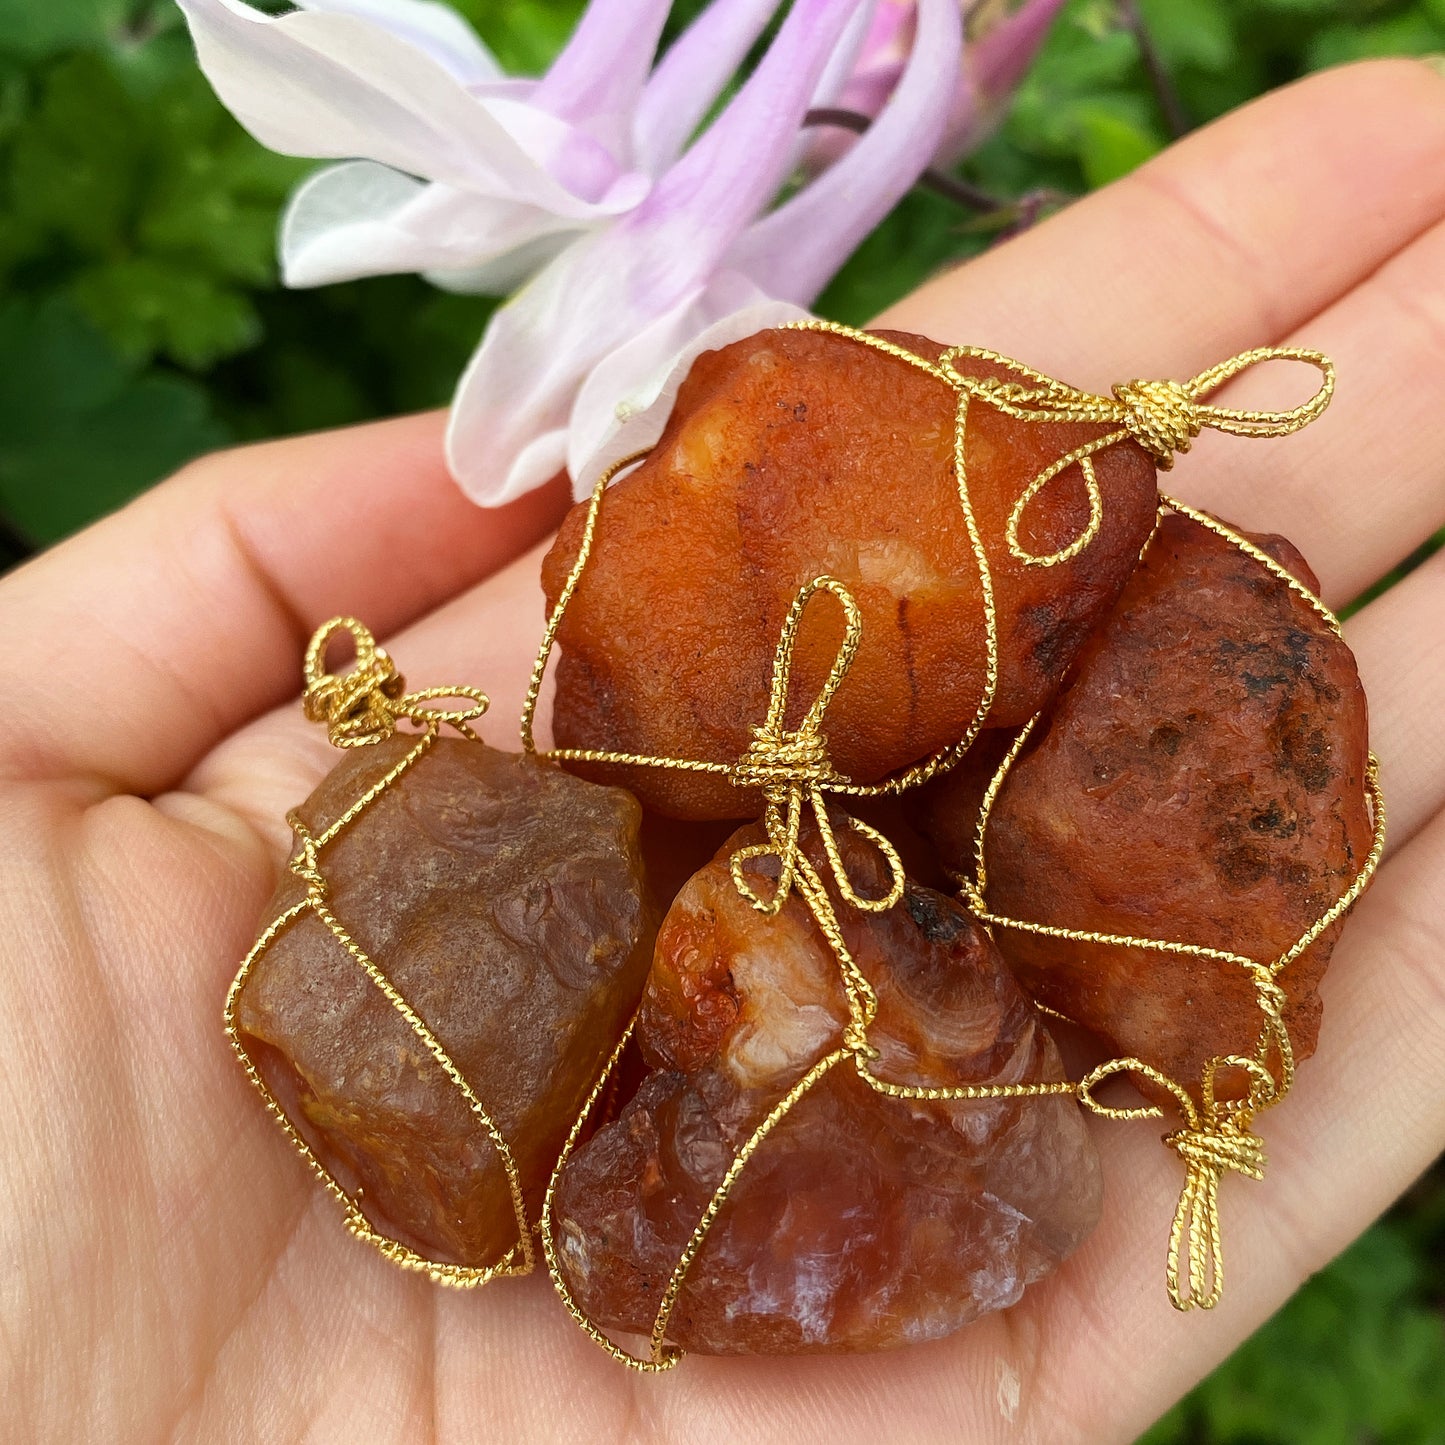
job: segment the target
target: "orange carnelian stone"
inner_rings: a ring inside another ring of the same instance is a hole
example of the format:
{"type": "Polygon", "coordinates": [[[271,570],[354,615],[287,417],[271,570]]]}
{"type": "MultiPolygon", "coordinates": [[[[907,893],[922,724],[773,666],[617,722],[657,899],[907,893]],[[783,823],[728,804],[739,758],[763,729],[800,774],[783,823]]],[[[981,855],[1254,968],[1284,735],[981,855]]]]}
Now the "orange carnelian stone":
{"type": "MultiPolygon", "coordinates": [[[[845,1057],[793,1106],[743,1168],[686,1277],[667,1335],[684,1348],[715,1354],[861,1352],[940,1337],[1017,1299],[1025,1286],[1051,1272],[1094,1226],[1100,1204],[1100,1171],[1079,1110],[1069,1098],[943,1102],[903,1101],[874,1092],[845,1057]]],[[[637,1035],[648,1073],[629,1102],[568,1161],[559,1178],[553,1217],[562,1270],[582,1310],[607,1329],[648,1334],[678,1259],[737,1151],[798,1079],[841,1044],[848,1013],[837,960],[796,894],[776,918],[763,917],[738,895],[728,871],[730,850],[762,838],[757,827],[745,829],[681,891],[663,923],[637,1035]]],[[[838,910],[849,949],[879,994],[874,1071],[889,1081],[936,1086],[1060,1079],[1063,1071],[1054,1043],[982,929],[946,896],[910,883],[901,902],[883,915],[838,910]]],[[[852,831],[838,837],[850,874],[868,897],[884,892],[878,856],[852,831]]],[[[745,865],[757,886],[768,892],[778,866],[772,858],[745,865]]]]}
{"type": "MultiPolygon", "coordinates": [[[[442,738],[320,853],[329,908],[436,1035],[512,1148],[531,1219],[576,1114],[636,1006],[651,955],[655,925],[639,849],[640,808],[623,790],[598,787],[544,763],[458,739],[442,738]]],[[[493,1264],[517,1239],[517,1226],[502,1163],[483,1126],[404,1019],[316,916],[306,912],[263,952],[241,994],[237,1020],[245,1042],[298,1127],[358,1199],[375,1228],[398,1235],[428,1257],[468,1265],[493,1264]]],[[[417,744],[414,735],[350,752],[298,812],[314,835],[324,829],[417,744]]],[[[288,872],[271,904],[268,920],[300,899],[304,886],[288,872]]]]}
{"type": "MultiPolygon", "coordinates": [[[[1108,622],[1085,646],[1057,703],[998,794],[986,837],[988,900],[992,912],[1069,928],[1208,945],[1268,963],[1289,948],[1348,888],[1369,853],[1373,835],[1364,782],[1368,748],[1366,702],[1350,650],[1288,586],[1227,541],[1183,516],[1167,516],[1108,622]]],[[[1250,977],[1238,966],[1134,948],[1078,943],[998,927],[994,932],[1005,956],[1037,999],[1098,1033],[1117,1053],[1139,1057],[1195,1088],[1211,1056],[1252,1052],[1263,1023],[1250,977]]],[[[982,790],[976,771],[939,784],[926,809],[946,867],[971,874],[973,824],[982,790]]],[[[1338,924],[1278,976],[1290,999],[1284,1015],[1298,1058],[1314,1051],[1322,1013],[1317,989],[1338,933],[1338,924]]],[[[1280,537],[1251,538],[1313,590],[1318,585],[1297,551],[1280,537]]]]}
{"type": "MultiPolygon", "coordinates": [[[[961,738],[980,700],[986,675],[982,593],[954,478],[955,392],[916,367],[837,334],[772,329],[698,358],[681,389],[668,427],[650,458],[604,499],[595,549],[560,630],[555,731],[559,745],[722,761],[737,760],[764,716],[779,629],[799,587],[824,573],[847,583],[863,611],[863,641],[856,663],[828,712],[826,730],[834,764],[855,781],[874,780],[961,738]]],[[[994,580],[1000,633],[999,685],[991,719],[997,725],[1021,724],[1053,693],[1070,659],[1122,589],[1154,522],[1156,499],[1154,462],[1131,440],[1095,458],[1104,511],[1100,534],[1074,560],[1053,567],[1025,566],[1005,546],[1007,519],[1030,480],[1050,463],[1108,429],[1095,425],[1020,421],[976,400],[970,407],[966,463],[969,489],[994,580]]],[[[756,811],[756,800],[711,774],[587,770],[634,787],[647,805],[678,817],[738,817],[756,811]]],[[[1019,539],[1037,555],[1055,551],[1084,530],[1090,513],[1083,479],[1075,466],[1051,483],[1024,511],[1019,539]]],[[[818,601],[806,619],[794,673],[794,722],[823,683],[842,633],[837,607],[818,601]]],[[[585,507],[571,512],[542,569],[549,604],[554,604],[579,548],[585,507]]],[[[930,359],[943,348],[919,336],[895,338],[930,359]]],[[[974,374],[1007,377],[1004,366],[961,361],[974,374]]]]}

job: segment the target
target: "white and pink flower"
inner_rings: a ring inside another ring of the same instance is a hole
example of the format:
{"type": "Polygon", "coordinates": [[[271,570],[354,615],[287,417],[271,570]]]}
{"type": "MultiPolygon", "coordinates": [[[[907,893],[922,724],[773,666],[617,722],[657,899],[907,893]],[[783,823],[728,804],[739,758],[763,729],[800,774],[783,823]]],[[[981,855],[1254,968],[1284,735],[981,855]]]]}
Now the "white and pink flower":
{"type": "MultiPolygon", "coordinates": [[[[701,350],[800,315],[856,246],[907,190],[975,104],[978,85],[963,65],[959,0],[794,0],[762,58],[711,119],[707,118],[779,8],[781,0],[715,0],[655,63],[669,0],[592,0],[568,45],[542,78],[510,78],[459,16],[431,0],[302,0],[299,10],[270,17],[237,0],[181,0],[205,71],[224,102],[259,140],[277,151],[338,161],[300,186],[282,223],[281,256],[287,284],[305,286],[409,270],[456,290],[515,295],[496,312],[453,400],[448,455],[461,486],[482,505],[502,504],[567,468],[580,495],[613,458],[656,439],[680,373],[701,350]],[[804,118],[814,106],[847,104],[863,81],[873,86],[869,130],[780,201],[804,154],[804,118]]],[[[1055,6],[1032,0],[1031,22],[1055,6]]]]}

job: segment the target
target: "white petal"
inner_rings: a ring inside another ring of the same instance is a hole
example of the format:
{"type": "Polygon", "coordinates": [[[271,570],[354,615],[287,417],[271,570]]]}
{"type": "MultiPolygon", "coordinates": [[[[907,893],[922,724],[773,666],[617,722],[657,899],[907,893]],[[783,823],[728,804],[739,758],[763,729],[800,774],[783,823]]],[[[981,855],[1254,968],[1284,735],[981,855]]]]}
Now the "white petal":
{"type": "Polygon", "coordinates": [[[190,24],[203,70],[227,107],[264,145],[284,153],[335,159],[365,157],[408,173],[567,214],[579,205],[460,81],[436,60],[372,22],[351,15],[306,11],[268,17],[235,0],[178,0],[190,24]]]}
{"type": "Polygon", "coordinates": [[[576,499],[586,497],[603,471],[628,455],[655,445],[669,418],[678,390],[697,357],[763,330],[806,317],[809,313],[796,306],[767,297],[753,283],[736,273],[724,272],[705,289],[657,319],[634,338],[604,357],[593,369],[578,392],[570,420],[567,458],[576,499]]]}
{"type": "Polygon", "coordinates": [[[500,505],[548,481],[565,463],[567,420],[578,387],[599,358],[636,331],[648,316],[628,305],[626,280],[616,274],[627,251],[614,230],[587,237],[572,245],[493,315],[482,343],[460,381],[451,411],[446,448],[452,471],[465,493],[484,506],[500,505]]]}
{"type": "Polygon", "coordinates": [[[438,273],[437,281],[451,289],[502,294],[534,271],[580,231],[578,225],[539,208],[422,182],[373,162],[358,161],[325,168],[297,188],[281,224],[281,254],[285,284],[294,287],[316,286],[375,275],[408,272],[438,273]]]}
{"type": "Polygon", "coordinates": [[[429,0],[295,0],[299,9],[357,16],[378,25],[430,55],[466,85],[473,86],[505,79],[501,66],[462,16],[448,5],[429,0]]]}
{"type": "Polygon", "coordinates": [[[533,237],[490,259],[462,267],[428,268],[421,273],[425,280],[440,289],[459,294],[476,294],[500,297],[510,294],[546,267],[570,245],[575,243],[583,233],[575,230],[538,231],[533,237]]]}

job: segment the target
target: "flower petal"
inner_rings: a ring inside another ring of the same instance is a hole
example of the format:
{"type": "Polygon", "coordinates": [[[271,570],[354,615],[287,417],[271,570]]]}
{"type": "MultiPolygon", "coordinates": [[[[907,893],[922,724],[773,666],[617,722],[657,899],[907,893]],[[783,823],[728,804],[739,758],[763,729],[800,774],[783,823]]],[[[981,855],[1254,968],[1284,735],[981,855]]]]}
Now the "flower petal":
{"type": "Polygon", "coordinates": [[[676,165],[658,180],[647,200],[624,224],[636,234],[650,231],[648,271],[663,306],[669,306],[712,272],[752,219],[770,202],[793,167],[795,146],[801,124],[830,57],[863,0],[796,0],[764,57],[739,91],[676,165]]]}
{"type": "Polygon", "coordinates": [[[670,8],[670,0],[591,0],[566,46],[539,83],[532,101],[539,107],[586,129],[624,163],[630,160],[632,113],[647,79],[670,8]]]}
{"type": "Polygon", "coordinates": [[[282,153],[330,158],[366,157],[418,176],[566,213],[577,203],[455,76],[436,60],[372,22],[351,14],[298,11],[270,18],[235,0],[179,0],[195,39],[202,67],[223,101],[260,142],[282,153]]]}
{"type": "Polygon", "coordinates": [[[938,144],[960,74],[961,34],[957,0],[919,0],[916,40],[895,93],[870,129],[842,158],[769,215],[757,222],[728,254],[727,263],[751,276],[767,293],[805,305],[810,303],[846,258],[916,180],[938,144]]]}
{"type": "Polygon", "coordinates": [[[713,0],[663,55],[652,74],[637,105],[634,127],[636,165],[656,176],[671,165],[779,7],[783,0],[713,0]]]}
{"type": "Polygon", "coordinates": [[[506,96],[487,97],[482,102],[488,112],[539,167],[559,182],[577,205],[568,208],[568,214],[583,216],[612,214],[634,207],[650,189],[650,179],[640,171],[622,171],[612,152],[586,131],[542,109],[534,103],[506,96]]]}
{"type": "Polygon", "coordinates": [[[545,263],[569,240],[580,233],[578,224],[539,208],[420,181],[374,162],[356,161],[329,167],[313,175],[295,191],[281,225],[281,254],[285,284],[294,287],[316,286],[376,275],[416,271],[430,274],[445,288],[502,295],[545,263]]]}
{"type": "Polygon", "coordinates": [[[550,479],[566,460],[566,427],[578,389],[596,365],[663,316],[695,299],[717,272],[719,259],[780,184],[801,118],[826,62],[860,0],[796,0],[777,37],[752,76],[701,138],[633,213],[571,246],[495,315],[457,393],[449,436],[449,455],[454,472],[467,494],[486,505],[500,504],[550,479]]]}
{"type": "Polygon", "coordinates": [[[665,312],[635,337],[601,359],[580,387],[569,420],[567,459],[576,499],[586,497],[603,471],[625,457],[654,445],[665,427],[678,390],[697,357],[763,330],[808,316],[800,307],[765,296],[751,281],[735,272],[722,272],[705,289],[665,312]]]}
{"type": "Polygon", "coordinates": [[[464,84],[471,86],[504,80],[504,73],[495,58],[460,14],[449,6],[432,0],[295,0],[299,9],[352,15],[377,24],[432,57],[464,84]]]}
{"type": "Polygon", "coordinates": [[[971,36],[965,50],[965,69],[973,84],[966,104],[956,104],[935,159],[939,165],[952,165],[979,145],[997,125],[1005,105],[1031,65],[1062,5],[1064,0],[1028,0],[978,36],[971,36]]]}
{"type": "Polygon", "coordinates": [[[810,102],[810,108],[835,105],[864,52],[865,47],[872,33],[873,25],[879,6],[878,0],[869,0],[856,10],[846,30],[830,56],[810,102]]]}

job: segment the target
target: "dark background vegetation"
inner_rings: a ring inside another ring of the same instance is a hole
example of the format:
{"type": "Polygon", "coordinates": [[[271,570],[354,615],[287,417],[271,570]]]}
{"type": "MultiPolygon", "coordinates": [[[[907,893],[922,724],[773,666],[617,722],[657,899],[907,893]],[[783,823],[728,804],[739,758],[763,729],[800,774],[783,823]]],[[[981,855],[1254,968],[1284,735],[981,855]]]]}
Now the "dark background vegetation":
{"type": "MultiPolygon", "coordinates": [[[[0,0],[0,565],[87,523],[195,455],[218,446],[444,404],[493,303],[445,295],[408,276],[286,294],[277,286],[273,243],[279,206],[308,165],[265,153],[226,115],[195,68],[187,37],[170,0],[0,0]]],[[[1194,125],[1311,69],[1364,55],[1445,52],[1445,0],[1073,0],[999,134],[963,168],[968,180],[1000,204],[971,209],[930,191],[914,192],[864,245],[819,303],[822,313],[860,323],[944,263],[975,251],[1040,208],[1112,180],[1164,145],[1181,120],[1194,125]]],[[[1364,1445],[1445,1443],[1445,1176],[1438,1169],[1150,1433],[1148,1445],[1364,1445]]],[[[581,8],[577,0],[457,0],[508,68],[535,71],[554,53],[581,8]]],[[[700,5],[679,3],[676,24],[700,5]]]]}

